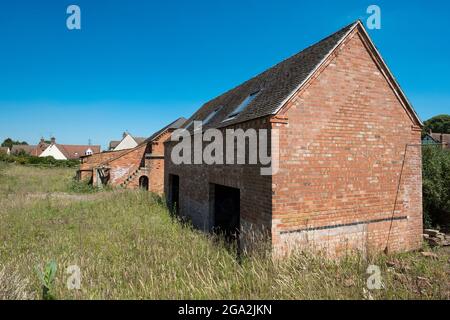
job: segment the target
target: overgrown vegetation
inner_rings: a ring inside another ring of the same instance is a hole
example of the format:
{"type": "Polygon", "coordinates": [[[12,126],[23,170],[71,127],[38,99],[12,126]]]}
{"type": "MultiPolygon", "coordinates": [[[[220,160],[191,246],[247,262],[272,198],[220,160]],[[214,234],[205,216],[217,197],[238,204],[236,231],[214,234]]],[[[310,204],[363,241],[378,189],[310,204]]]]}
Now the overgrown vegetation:
{"type": "Polygon", "coordinates": [[[101,191],[101,190],[95,187],[88,181],[80,181],[73,179],[69,185],[68,186],[68,190],[69,192],[78,193],[93,193],[101,191]]]}
{"type": "Polygon", "coordinates": [[[450,218],[450,151],[443,149],[439,146],[425,146],[422,151],[423,157],[423,191],[424,213],[424,219],[426,226],[431,227],[439,226],[449,230],[450,218]]]}
{"type": "MultiPolygon", "coordinates": [[[[418,253],[371,257],[350,256],[340,261],[331,261],[319,256],[299,253],[288,259],[274,261],[261,254],[244,257],[241,261],[220,241],[180,223],[172,218],[159,199],[145,192],[119,191],[99,192],[93,195],[70,195],[64,198],[52,197],[32,197],[33,193],[52,193],[66,190],[70,180],[69,169],[55,169],[29,168],[13,165],[0,165],[0,270],[8,266],[7,274],[0,277],[0,288],[6,284],[11,287],[7,292],[14,292],[16,287],[26,295],[17,297],[27,298],[29,293],[36,299],[42,298],[42,282],[35,270],[54,260],[57,268],[50,294],[58,299],[293,299],[449,299],[449,254],[441,251],[436,259],[425,257],[418,253]],[[384,286],[381,290],[367,290],[367,267],[372,264],[379,266],[384,286]],[[66,269],[73,265],[79,266],[81,271],[81,290],[68,290],[66,269]],[[26,186],[27,192],[3,192],[7,190],[16,190],[26,186]],[[22,170],[27,170],[35,178],[24,178],[22,170]],[[9,281],[12,276],[16,279],[17,286],[9,281]]],[[[10,294],[0,298],[17,298],[10,294]]]]}
{"type": "Polygon", "coordinates": [[[24,153],[21,153],[16,155],[12,155],[0,154],[0,161],[10,163],[14,163],[22,165],[36,166],[43,167],[59,167],[76,168],[80,164],[79,160],[56,160],[52,157],[41,157],[31,156],[24,153]]]}

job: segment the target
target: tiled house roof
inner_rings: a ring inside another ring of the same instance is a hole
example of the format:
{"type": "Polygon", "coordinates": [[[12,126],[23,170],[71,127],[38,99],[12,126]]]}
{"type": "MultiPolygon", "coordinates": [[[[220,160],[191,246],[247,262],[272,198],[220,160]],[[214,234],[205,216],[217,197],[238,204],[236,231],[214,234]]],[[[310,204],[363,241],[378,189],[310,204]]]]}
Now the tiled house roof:
{"type": "Polygon", "coordinates": [[[17,154],[23,152],[30,155],[35,155],[37,146],[35,145],[13,145],[11,149],[11,154],[17,154]]]}
{"type": "Polygon", "coordinates": [[[56,144],[57,148],[62,152],[67,159],[78,159],[81,157],[86,155],[86,150],[91,149],[93,153],[99,153],[100,151],[100,146],[84,145],[70,145],[56,144]]]}
{"type": "MultiPolygon", "coordinates": [[[[285,103],[322,64],[322,63],[347,36],[351,31],[359,25],[364,29],[360,21],[356,21],[324,39],[287,59],[227,92],[206,103],[190,118],[185,127],[191,129],[192,120],[203,121],[207,118],[210,122],[202,124],[204,128],[213,127],[218,128],[262,117],[276,114],[285,103]],[[253,94],[255,94],[250,103],[236,116],[230,119],[230,115],[240,105],[253,94]],[[209,119],[214,112],[218,112],[213,117],[209,119]]],[[[418,123],[422,124],[417,115],[404,97],[418,123]]],[[[399,86],[398,88],[399,93],[404,96],[399,86]]],[[[384,63],[380,55],[380,64],[384,63]]]]}

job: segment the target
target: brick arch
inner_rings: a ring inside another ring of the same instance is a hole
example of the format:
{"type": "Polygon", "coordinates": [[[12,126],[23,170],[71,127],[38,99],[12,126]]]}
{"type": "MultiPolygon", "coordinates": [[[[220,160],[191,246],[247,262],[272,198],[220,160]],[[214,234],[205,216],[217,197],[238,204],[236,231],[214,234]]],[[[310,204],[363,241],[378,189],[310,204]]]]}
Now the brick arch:
{"type": "Polygon", "coordinates": [[[148,176],[146,175],[141,175],[138,180],[139,184],[139,188],[144,189],[148,191],[149,189],[149,181],[150,181],[148,176]]]}

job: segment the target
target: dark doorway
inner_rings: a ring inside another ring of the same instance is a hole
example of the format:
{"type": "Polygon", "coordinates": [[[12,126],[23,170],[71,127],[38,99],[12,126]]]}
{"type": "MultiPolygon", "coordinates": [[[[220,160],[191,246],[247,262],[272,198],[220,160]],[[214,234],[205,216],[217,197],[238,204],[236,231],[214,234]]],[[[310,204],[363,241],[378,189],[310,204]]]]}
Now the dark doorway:
{"type": "Polygon", "coordinates": [[[180,176],[176,175],[169,174],[169,207],[172,212],[173,213],[177,215],[179,214],[179,177],[180,176]]]}
{"type": "Polygon", "coordinates": [[[141,176],[139,179],[139,187],[144,190],[147,190],[148,192],[149,186],[149,180],[147,176],[141,176]]]}
{"type": "Polygon", "coordinates": [[[239,239],[240,223],[240,190],[235,188],[228,187],[220,185],[214,185],[214,231],[217,233],[223,234],[228,242],[233,242],[239,239]]]}

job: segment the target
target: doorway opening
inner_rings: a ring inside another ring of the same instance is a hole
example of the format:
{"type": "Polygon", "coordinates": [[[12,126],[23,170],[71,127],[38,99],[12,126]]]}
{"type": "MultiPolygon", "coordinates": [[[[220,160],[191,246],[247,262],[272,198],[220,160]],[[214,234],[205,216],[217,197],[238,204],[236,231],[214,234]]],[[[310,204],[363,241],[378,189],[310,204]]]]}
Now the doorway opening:
{"type": "Polygon", "coordinates": [[[225,239],[230,243],[237,241],[239,239],[240,225],[240,190],[236,188],[233,188],[220,185],[214,184],[214,200],[213,206],[214,214],[213,212],[214,220],[214,232],[224,235],[225,239]]]}
{"type": "Polygon", "coordinates": [[[148,191],[149,187],[149,180],[147,176],[141,176],[139,179],[139,185],[140,189],[148,191]]]}
{"type": "Polygon", "coordinates": [[[169,207],[172,213],[176,214],[177,216],[179,213],[179,177],[180,176],[176,175],[169,174],[169,207]]]}

